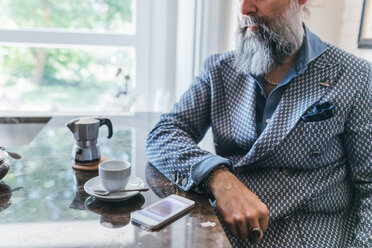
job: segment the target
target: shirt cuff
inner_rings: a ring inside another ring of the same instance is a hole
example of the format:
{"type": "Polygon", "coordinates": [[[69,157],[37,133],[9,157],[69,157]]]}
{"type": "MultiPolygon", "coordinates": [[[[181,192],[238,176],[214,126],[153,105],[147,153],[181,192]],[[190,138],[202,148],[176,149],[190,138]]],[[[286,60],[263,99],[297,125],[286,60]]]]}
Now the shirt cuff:
{"type": "Polygon", "coordinates": [[[232,172],[233,172],[233,163],[231,160],[218,156],[213,156],[206,159],[199,164],[195,166],[193,170],[192,171],[192,177],[196,185],[199,186],[199,185],[203,180],[205,178],[211,173],[214,168],[218,166],[223,164],[224,165],[232,172]]]}

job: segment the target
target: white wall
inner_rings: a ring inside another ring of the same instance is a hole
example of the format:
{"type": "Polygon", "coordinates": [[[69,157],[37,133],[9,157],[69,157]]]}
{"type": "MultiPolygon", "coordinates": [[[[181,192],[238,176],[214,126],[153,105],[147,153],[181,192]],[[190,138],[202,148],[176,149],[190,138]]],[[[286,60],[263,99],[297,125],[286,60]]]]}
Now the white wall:
{"type": "Polygon", "coordinates": [[[310,0],[309,8],[311,13],[309,17],[305,18],[305,23],[310,29],[313,32],[321,38],[322,40],[337,46],[339,45],[341,29],[342,17],[344,9],[344,0],[310,0]]]}
{"type": "Polygon", "coordinates": [[[363,0],[345,0],[345,9],[343,14],[342,23],[342,28],[340,36],[340,47],[358,56],[366,59],[372,62],[372,49],[358,49],[357,45],[359,33],[360,26],[361,16],[363,5],[363,0]]]}

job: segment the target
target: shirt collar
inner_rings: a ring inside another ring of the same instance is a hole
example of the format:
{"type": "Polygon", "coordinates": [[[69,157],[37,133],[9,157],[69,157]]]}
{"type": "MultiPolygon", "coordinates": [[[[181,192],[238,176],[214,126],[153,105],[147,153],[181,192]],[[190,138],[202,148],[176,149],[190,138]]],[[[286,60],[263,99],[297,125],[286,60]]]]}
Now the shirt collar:
{"type": "Polygon", "coordinates": [[[319,37],[314,34],[304,25],[305,33],[303,44],[300,51],[300,54],[294,66],[296,71],[298,75],[304,72],[307,68],[308,64],[315,60],[317,58],[327,50],[327,45],[322,41],[321,41],[319,37]]]}

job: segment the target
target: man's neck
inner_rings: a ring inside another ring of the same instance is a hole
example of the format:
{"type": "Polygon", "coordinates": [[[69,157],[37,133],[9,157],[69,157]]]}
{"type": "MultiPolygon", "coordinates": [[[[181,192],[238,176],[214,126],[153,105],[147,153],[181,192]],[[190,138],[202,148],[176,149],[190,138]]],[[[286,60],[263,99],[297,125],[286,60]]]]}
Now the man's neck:
{"type": "MultiPolygon", "coordinates": [[[[279,83],[279,82],[283,81],[286,76],[295,63],[299,55],[299,51],[297,51],[291,56],[285,59],[283,63],[282,64],[275,67],[268,73],[264,76],[265,79],[275,83],[279,83]]],[[[269,96],[272,91],[276,88],[276,86],[272,84],[266,83],[264,87],[264,89],[266,96],[269,96]]]]}
{"type": "Polygon", "coordinates": [[[273,82],[277,82],[277,83],[282,81],[293,66],[298,58],[299,54],[299,50],[292,55],[284,60],[284,62],[280,65],[278,65],[265,75],[266,76],[264,77],[273,82]]]}

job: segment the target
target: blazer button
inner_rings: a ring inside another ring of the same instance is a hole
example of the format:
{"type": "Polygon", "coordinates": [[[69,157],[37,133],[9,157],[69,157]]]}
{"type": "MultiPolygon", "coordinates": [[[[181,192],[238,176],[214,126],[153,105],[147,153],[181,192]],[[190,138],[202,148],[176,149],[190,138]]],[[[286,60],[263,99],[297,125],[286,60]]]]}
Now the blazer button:
{"type": "Polygon", "coordinates": [[[282,173],[286,176],[288,176],[290,172],[289,171],[288,169],[282,169],[282,173]]]}
{"type": "Polygon", "coordinates": [[[184,179],[183,176],[180,175],[177,180],[177,183],[181,185],[182,185],[182,180],[184,179]]]}
{"type": "Polygon", "coordinates": [[[186,177],[182,179],[182,186],[186,186],[188,182],[188,179],[186,177]]]}
{"type": "Polygon", "coordinates": [[[171,174],[171,178],[172,182],[176,182],[176,174],[172,173],[174,174],[171,174]]]}
{"type": "Polygon", "coordinates": [[[290,218],[289,216],[285,216],[284,219],[287,223],[288,222],[290,218]]]}
{"type": "Polygon", "coordinates": [[[322,154],[320,150],[315,150],[313,151],[312,152],[312,156],[315,157],[320,157],[322,154]]]}

